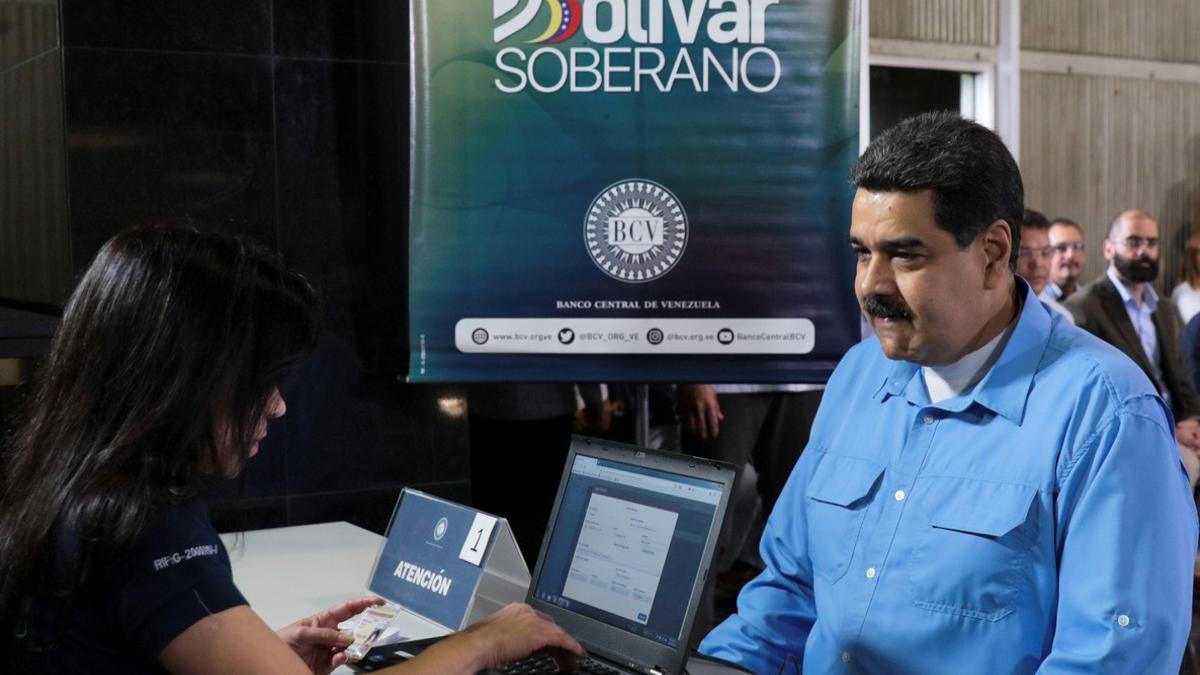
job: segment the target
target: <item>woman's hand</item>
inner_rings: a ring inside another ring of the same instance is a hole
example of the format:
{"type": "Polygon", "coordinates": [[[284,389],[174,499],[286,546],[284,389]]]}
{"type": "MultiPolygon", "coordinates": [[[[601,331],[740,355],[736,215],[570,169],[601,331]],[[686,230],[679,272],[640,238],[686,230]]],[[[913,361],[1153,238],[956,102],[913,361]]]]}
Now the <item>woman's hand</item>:
{"type": "Polygon", "coordinates": [[[335,668],[347,662],[348,658],[342,651],[354,641],[352,637],[337,630],[338,624],[351,618],[372,606],[382,605],[385,601],[377,597],[365,596],[348,601],[338,606],[302,619],[276,631],[279,636],[304,662],[315,675],[327,675],[335,668]]]}
{"type": "Polygon", "coordinates": [[[561,671],[574,672],[576,658],[586,656],[586,652],[577,642],[545,615],[524,604],[512,604],[459,633],[450,636],[427,649],[405,665],[414,673],[443,675],[452,674],[468,675],[484,670],[493,670],[539,651],[545,651],[555,658],[561,671]]]}
{"type": "Polygon", "coordinates": [[[511,662],[539,651],[546,651],[555,658],[562,672],[575,672],[575,659],[585,657],[586,653],[580,644],[544,614],[525,604],[514,603],[463,631],[462,636],[477,641],[480,670],[498,669],[511,662]]]}

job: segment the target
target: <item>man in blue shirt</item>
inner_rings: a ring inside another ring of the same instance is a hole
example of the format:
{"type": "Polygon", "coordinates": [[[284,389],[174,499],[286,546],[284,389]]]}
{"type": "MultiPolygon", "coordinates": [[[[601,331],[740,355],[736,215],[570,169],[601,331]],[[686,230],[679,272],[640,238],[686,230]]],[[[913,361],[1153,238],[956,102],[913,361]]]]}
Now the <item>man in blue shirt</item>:
{"type": "Polygon", "coordinates": [[[1177,673],[1190,621],[1192,565],[1197,539],[1196,514],[1173,438],[1171,414],[1141,370],[1121,353],[1047,309],[1013,272],[1023,211],[1023,188],[1018,168],[995,133],[951,114],[933,113],[906,120],[875,140],[856,165],[850,242],[857,259],[856,294],[877,336],[849,350],[828,384],[810,439],[766,527],[760,548],[767,569],[743,589],[736,613],[707,636],[700,651],[742,664],[756,673],[953,673],[1177,673]]]}

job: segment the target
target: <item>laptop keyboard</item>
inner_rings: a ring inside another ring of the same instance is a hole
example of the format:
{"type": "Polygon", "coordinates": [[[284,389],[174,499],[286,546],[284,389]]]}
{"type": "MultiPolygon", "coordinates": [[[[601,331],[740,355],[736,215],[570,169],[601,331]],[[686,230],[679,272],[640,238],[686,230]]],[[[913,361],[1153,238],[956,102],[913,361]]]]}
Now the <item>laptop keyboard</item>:
{"type": "MultiPolygon", "coordinates": [[[[531,675],[560,673],[556,661],[548,655],[535,655],[515,662],[497,671],[505,675],[531,675]]],[[[577,660],[576,667],[576,672],[594,675],[620,675],[621,671],[591,658],[577,660]]]]}

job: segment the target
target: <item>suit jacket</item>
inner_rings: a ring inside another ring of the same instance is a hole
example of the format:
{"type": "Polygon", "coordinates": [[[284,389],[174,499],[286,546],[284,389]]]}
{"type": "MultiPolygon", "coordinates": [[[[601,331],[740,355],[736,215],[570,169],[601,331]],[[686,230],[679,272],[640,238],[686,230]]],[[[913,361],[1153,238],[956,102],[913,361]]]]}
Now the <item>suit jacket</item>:
{"type": "Polygon", "coordinates": [[[1170,398],[1171,409],[1177,421],[1200,414],[1200,396],[1191,380],[1181,348],[1183,327],[1179,313],[1173,302],[1167,297],[1160,297],[1156,310],[1152,313],[1152,320],[1156,328],[1162,375],[1162,382],[1155,381],[1154,369],[1129,318],[1120,294],[1106,274],[1074,293],[1062,303],[1072,312],[1078,325],[1119,349],[1133,360],[1159,388],[1165,387],[1170,398]]]}

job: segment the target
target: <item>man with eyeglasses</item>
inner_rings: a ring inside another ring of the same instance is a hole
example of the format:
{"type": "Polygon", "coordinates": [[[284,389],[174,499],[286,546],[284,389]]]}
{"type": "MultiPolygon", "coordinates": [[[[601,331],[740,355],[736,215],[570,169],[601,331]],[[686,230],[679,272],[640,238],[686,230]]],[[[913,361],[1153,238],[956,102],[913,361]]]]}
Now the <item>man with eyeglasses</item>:
{"type": "Polygon", "coordinates": [[[1064,317],[1068,321],[1074,325],[1073,315],[1055,299],[1049,290],[1051,262],[1055,254],[1048,235],[1051,225],[1043,214],[1033,209],[1025,209],[1021,229],[1016,272],[1029,283],[1034,293],[1041,302],[1064,317]]]}
{"type": "Polygon", "coordinates": [[[1083,268],[1086,256],[1082,229],[1075,221],[1062,217],[1051,220],[1048,231],[1049,242],[1053,252],[1050,268],[1050,281],[1046,293],[1061,302],[1075,292],[1078,287],[1077,283],[1083,268]]]}
{"type": "Polygon", "coordinates": [[[1104,246],[1104,255],[1109,264],[1106,273],[1070,297],[1064,304],[1075,315],[1078,325],[1123,351],[1146,373],[1169,405],[1176,421],[1175,435],[1193,488],[1200,475],[1200,397],[1192,382],[1180,348],[1182,328],[1179,312],[1169,298],[1159,296],[1151,283],[1157,278],[1160,241],[1157,221],[1144,211],[1134,209],[1121,212],[1112,222],[1104,246]]]}

